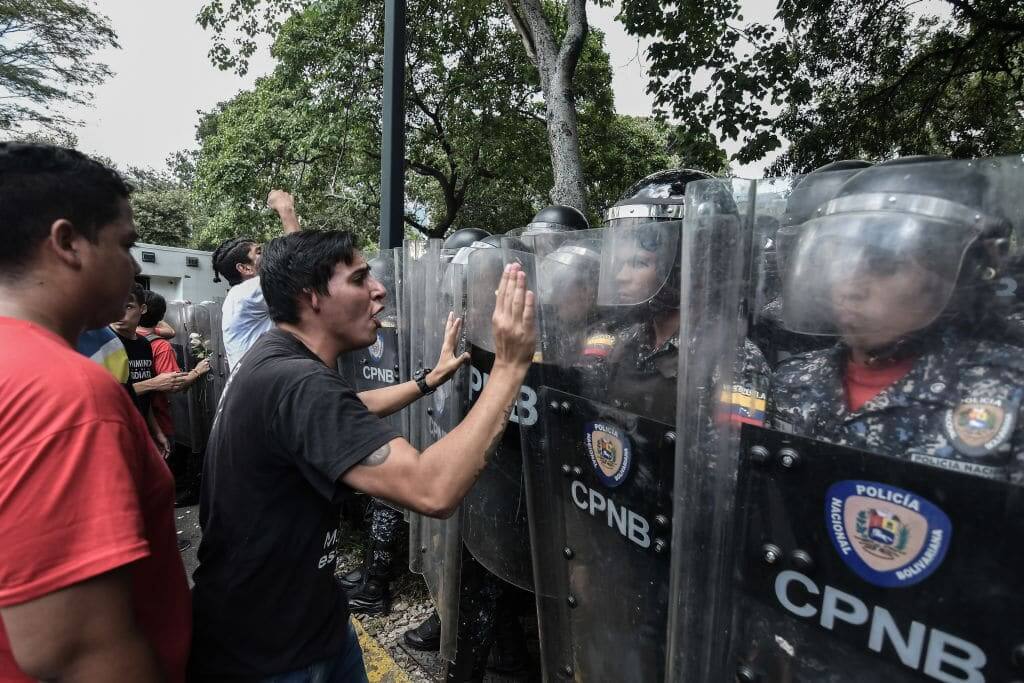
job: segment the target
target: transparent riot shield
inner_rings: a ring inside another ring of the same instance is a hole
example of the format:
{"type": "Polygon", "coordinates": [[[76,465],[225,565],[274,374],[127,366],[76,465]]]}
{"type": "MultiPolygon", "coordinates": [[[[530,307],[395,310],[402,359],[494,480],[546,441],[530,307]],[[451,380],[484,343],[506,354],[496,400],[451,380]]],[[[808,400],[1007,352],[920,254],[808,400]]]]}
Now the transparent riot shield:
{"type": "Polygon", "coordinates": [[[191,333],[197,335],[195,347],[202,350],[196,355],[202,355],[209,361],[210,371],[191,388],[192,398],[197,410],[201,443],[204,447],[211,431],[220,397],[226,384],[229,370],[223,345],[221,321],[222,313],[222,301],[214,300],[201,302],[192,306],[192,319],[194,326],[191,333]]]}
{"type": "MultiPolygon", "coordinates": [[[[699,225],[684,229],[683,330],[698,330],[709,317],[733,321],[732,331],[708,345],[699,336],[680,366],[673,574],[668,669],[672,681],[1009,681],[1024,678],[1024,601],[1017,586],[1024,567],[1022,510],[1024,353],[1004,310],[994,305],[1022,214],[1020,157],[987,160],[892,162],[851,173],[787,234],[781,260],[778,321],[787,332],[815,340],[808,351],[777,353],[766,397],[748,390],[736,360],[747,346],[748,318],[735,314],[758,288],[757,268],[744,265],[745,255],[687,238],[699,225]]],[[[774,191],[786,181],[757,182],[753,209],[778,199],[774,191]]],[[[700,198],[699,188],[687,188],[688,213],[700,198]]],[[[816,181],[811,173],[790,186],[816,181]]]]}
{"type": "MultiPolygon", "coordinates": [[[[520,435],[520,427],[535,423],[538,413],[532,370],[527,375],[521,388],[520,400],[498,445],[462,505],[462,533],[465,546],[477,561],[493,575],[524,590],[533,591],[533,582],[520,435]]],[[[529,275],[533,270],[533,254],[490,248],[481,248],[470,254],[467,267],[467,286],[466,339],[471,356],[469,390],[470,404],[479,397],[490,375],[495,358],[491,324],[496,292],[506,261],[518,261],[529,275]]]]}
{"type": "MultiPolygon", "coordinates": [[[[171,342],[179,367],[186,371],[193,369],[201,356],[205,356],[206,352],[197,335],[194,339],[191,335],[195,327],[192,304],[185,301],[173,301],[168,303],[165,318],[177,334],[171,342]]],[[[170,403],[175,426],[175,438],[178,443],[184,445],[193,453],[201,453],[205,446],[199,416],[198,404],[196,400],[200,390],[193,389],[187,392],[177,392],[170,395],[170,403]]]]}
{"type": "Polygon", "coordinates": [[[208,423],[211,429],[218,405],[226,385],[229,373],[229,368],[223,340],[222,323],[223,298],[200,302],[199,306],[204,312],[205,319],[208,320],[208,356],[211,371],[205,376],[207,386],[204,407],[209,416],[208,423]]]}
{"type": "MultiPolygon", "coordinates": [[[[401,255],[396,261],[396,284],[398,288],[399,335],[398,340],[400,356],[403,362],[401,366],[402,380],[409,381],[413,367],[422,367],[422,317],[421,313],[423,284],[422,260],[426,247],[426,241],[405,240],[401,248],[401,255]]],[[[406,520],[409,524],[409,570],[418,574],[423,574],[422,535],[422,525],[416,515],[406,512],[406,520]]],[[[419,449],[423,448],[420,436],[420,402],[415,402],[401,412],[403,431],[410,444],[419,449]]]]}
{"type": "Polygon", "coordinates": [[[580,243],[559,245],[537,264],[537,291],[543,358],[536,425],[524,430],[523,441],[544,676],[546,680],[611,681],[662,680],[669,571],[669,542],[675,433],[672,425],[679,340],[677,322],[679,221],[575,233],[580,243]],[[567,256],[574,246],[586,248],[580,259],[567,256]]]}
{"type": "MultiPolygon", "coordinates": [[[[407,259],[405,293],[410,299],[410,313],[416,318],[410,342],[411,361],[416,368],[432,367],[440,355],[444,339],[445,322],[450,311],[461,315],[464,298],[464,275],[460,266],[452,265],[442,253],[442,240],[431,240],[422,256],[410,264],[407,259]]],[[[430,591],[442,625],[440,656],[445,661],[454,660],[457,639],[460,565],[461,561],[460,516],[458,512],[445,520],[410,514],[410,527],[419,527],[411,536],[419,545],[410,549],[410,555],[418,555],[417,566],[410,562],[412,568],[421,570],[430,591]]],[[[468,373],[463,369],[434,393],[410,406],[410,421],[418,423],[415,431],[418,447],[422,452],[441,439],[460,422],[465,413],[468,399],[468,373]]]]}

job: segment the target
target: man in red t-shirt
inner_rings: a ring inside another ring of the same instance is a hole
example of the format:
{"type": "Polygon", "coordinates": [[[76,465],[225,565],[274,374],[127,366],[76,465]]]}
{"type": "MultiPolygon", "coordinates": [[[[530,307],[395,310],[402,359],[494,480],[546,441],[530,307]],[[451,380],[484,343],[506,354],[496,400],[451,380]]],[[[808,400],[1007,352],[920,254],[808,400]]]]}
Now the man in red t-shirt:
{"type": "Polygon", "coordinates": [[[103,368],[75,352],[73,345],[79,333],[118,318],[138,268],[129,251],[136,237],[128,196],[131,188],[113,171],[75,151],[42,144],[0,143],[0,239],[0,403],[0,619],[0,680],[183,681],[190,639],[190,598],[173,525],[173,482],[129,396],[103,368]]]}

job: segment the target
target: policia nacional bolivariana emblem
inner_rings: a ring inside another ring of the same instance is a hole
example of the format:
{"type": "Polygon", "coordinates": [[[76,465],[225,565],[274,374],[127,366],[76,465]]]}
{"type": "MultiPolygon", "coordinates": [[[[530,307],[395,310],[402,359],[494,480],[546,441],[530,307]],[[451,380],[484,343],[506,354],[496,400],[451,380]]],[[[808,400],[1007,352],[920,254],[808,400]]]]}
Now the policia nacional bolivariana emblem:
{"type": "Polygon", "coordinates": [[[446,383],[438,386],[433,395],[433,399],[434,409],[438,416],[443,415],[447,406],[447,400],[451,390],[446,383]]]}
{"type": "Polygon", "coordinates": [[[368,354],[372,362],[376,365],[381,361],[384,353],[384,341],[380,332],[377,333],[376,341],[368,349],[368,354]]]}
{"type": "Polygon", "coordinates": [[[952,525],[947,515],[933,503],[911,492],[879,482],[851,480],[834,483],[828,490],[825,501],[825,520],[833,545],[847,566],[861,578],[874,585],[888,588],[909,586],[924,580],[941,565],[951,541],[952,525]]]}
{"type": "Polygon", "coordinates": [[[1013,411],[1008,410],[1002,399],[977,397],[966,400],[947,412],[944,425],[946,433],[956,450],[965,455],[978,457],[990,454],[1010,437],[1014,426],[1013,411]]]}
{"type": "Polygon", "coordinates": [[[607,422],[589,422],[586,427],[584,443],[595,473],[604,485],[610,488],[619,487],[625,480],[632,464],[632,447],[628,436],[618,427],[607,422]]]}

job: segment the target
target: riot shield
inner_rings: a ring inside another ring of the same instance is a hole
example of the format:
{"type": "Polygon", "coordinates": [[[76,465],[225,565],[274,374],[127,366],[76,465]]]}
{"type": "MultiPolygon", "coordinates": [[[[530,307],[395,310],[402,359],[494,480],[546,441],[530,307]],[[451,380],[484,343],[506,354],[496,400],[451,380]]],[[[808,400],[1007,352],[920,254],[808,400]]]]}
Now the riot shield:
{"type": "Polygon", "coordinates": [[[222,341],[221,322],[221,299],[194,304],[182,301],[170,302],[165,317],[177,333],[172,343],[180,367],[186,371],[192,370],[199,361],[206,359],[210,362],[210,371],[187,391],[173,394],[171,398],[172,413],[174,417],[176,440],[186,446],[194,453],[202,452],[205,448],[220,396],[226,383],[228,369],[222,341]]]}
{"type": "MultiPolygon", "coordinates": [[[[399,353],[402,360],[400,368],[402,382],[411,379],[412,367],[422,367],[422,317],[417,307],[422,305],[423,280],[421,260],[425,251],[426,242],[417,240],[405,240],[402,247],[395,250],[401,256],[395,260],[398,298],[399,333],[398,337],[399,353]]],[[[419,518],[407,511],[405,517],[409,525],[409,568],[412,573],[423,574],[422,530],[419,518]]],[[[420,434],[419,401],[401,411],[404,435],[417,450],[422,448],[420,434]]]]}
{"type": "MultiPolygon", "coordinates": [[[[536,422],[537,410],[533,371],[527,373],[521,389],[520,400],[498,445],[462,505],[462,535],[466,547],[476,560],[493,575],[524,590],[533,591],[533,581],[519,427],[536,422]]],[[[471,356],[469,394],[471,404],[479,397],[489,377],[494,361],[494,350],[491,323],[497,287],[507,260],[517,260],[528,274],[533,272],[532,254],[484,248],[475,251],[469,256],[467,268],[468,305],[466,319],[466,338],[471,356]]]]}
{"type": "MultiPolygon", "coordinates": [[[[197,355],[205,355],[205,349],[201,350],[198,344],[194,345],[190,336],[195,326],[192,305],[184,301],[173,301],[168,303],[165,319],[174,328],[176,335],[171,342],[179,367],[187,371],[192,369],[198,361],[197,355]]],[[[200,453],[205,446],[198,417],[198,410],[195,398],[197,391],[171,393],[170,402],[175,428],[175,438],[178,443],[184,445],[193,453],[200,453]]]]}
{"type": "MultiPolygon", "coordinates": [[[[440,354],[444,339],[445,321],[452,310],[461,318],[464,298],[464,276],[461,266],[451,264],[442,252],[442,240],[431,240],[422,256],[412,260],[407,252],[404,291],[409,300],[409,310],[414,319],[410,342],[411,364],[418,369],[432,366],[440,354]]],[[[442,660],[453,661],[456,649],[461,555],[460,516],[457,512],[448,519],[443,520],[410,514],[410,527],[417,530],[410,534],[410,543],[419,543],[410,547],[410,556],[418,555],[416,566],[410,561],[411,568],[421,570],[433,598],[442,626],[440,653],[442,660]]],[[[433,395],[416,402],[410,408],[410,421],[417,424],[414,430],[417,448],[422,452],[441,439],[460,422],[465,413],[468,393],[468,372],[462,368],[448,383],[441,385],[433,395]]]]}
{"type": "Polygon", "coordinates": [[[226,384],[229,371],[224,350],[221,324],[222,314],[222,300],[202,301],[192,306],[193,332],[199,335],[197,347],[202,348],[211,370],[190,389],[200,418],[201,442],[204,446],[210,434],[221,394],[226,384]]]}
{"type": "MultiPolygon", "coordinates": [[[[748,320],[736,313],[761,285],[743,253],[709,248],[684,230],[683,259],[690,281],[683,287],[682,328],[694,330],[712,316],[735,323],[714,345],[696,342],[680,367],[673,573],[668,669],[672,681],[1006,681],[1024,678],[1024,601],[1016,585],[1024,566],[1022,531],[1021,398],[1024,394],[1024,352],[992,305],[1024,205],[1019,191],[1024,173],[1019,157],[967,162],[901,160],[850,173],[785,239],[780,268],[780,323],[790,334],[814,339],[809,351],[777,355],[767,396],[744,389],[735,360],[745,346],[748,320]]],[[[785,181],[757,183],[754,213],[785,181]]],[[[688,211],[700,200],[700,188],[687,189],[688,211]]]]}
{"type": "Polygon", "coordinates": [[[668,595],[671,492],[675,432],[671,423],[679,342],[676,316],[679,278],[678,248],[679,220],[572,234],[581,242],[560,245],[537,265],[537,293],[543,354],[536,424],[524,429],[523,439],[544,680],[567,678],[581,681],[660,680],[663,674],[666,609],[668,595]],[[589,245],[592,255],[582,259],[562,258],[572,247],[589,245]]]}

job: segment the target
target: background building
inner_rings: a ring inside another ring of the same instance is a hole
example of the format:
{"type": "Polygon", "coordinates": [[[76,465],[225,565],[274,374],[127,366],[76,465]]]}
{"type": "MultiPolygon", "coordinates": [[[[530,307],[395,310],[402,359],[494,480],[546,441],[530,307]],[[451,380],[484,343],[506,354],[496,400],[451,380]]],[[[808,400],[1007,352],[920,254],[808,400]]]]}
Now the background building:
{"type": "Polygon", "coordinates": [[[143,271],[140,279],[145,287],[162,295],[168,302],[180,300],[196,303],[204,301],[225,298],[228,288],[226,281],[213,282],[214,273],[211,261],[211,252],[182,248],[145,244],[140,243],[130,250],[143,271]]]}

